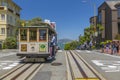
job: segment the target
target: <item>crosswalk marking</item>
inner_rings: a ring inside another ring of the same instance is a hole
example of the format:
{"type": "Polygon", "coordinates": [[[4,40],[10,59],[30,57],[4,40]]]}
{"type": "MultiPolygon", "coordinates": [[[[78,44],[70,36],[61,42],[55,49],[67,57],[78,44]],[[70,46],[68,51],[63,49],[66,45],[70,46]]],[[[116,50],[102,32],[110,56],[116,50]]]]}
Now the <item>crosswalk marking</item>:
{"type": "Polygon", "coordinates": [[[76,50],[77,52],[81,52],[81,50],[76,50]]]}
{"type": "Polygon", "coordinates": [[[116,61],[104,60],[92,60],[93,63],[98,66],[103,70],[106,72],[120,72],[120,61],[116,61]]]}
{"type": "MultiPolygon", "coordinates": [[[[113,55],[104,53],[102,53],[94,51],[85,50],[87,53],[93,53],[94,52],[94,54],[104,55],[116,58],[120,58],[120,56],[113,55]]],[[[83,52],[80,50],[75,50],[78,52],[83,52]]]]}
{"type": "Polygon", "coordinates": [[[58,50],[58,52],[62,52],[62,50],[58,50]]]}
{"type": "Polygon", "coordinates": [[[14,52],[10,52],[8,53],[0,53],[0,58],[7,56],[13,55],[17,54],[14,52]]]}
{"type": "Polygon", "coordinates": [[[0,61],[0,63],[19,63],[21,61],[0,61]]]}
{"type": "Polygon", "coordinates": [[[0,70],[6,70],[11,69],[19,64],[19,61],[0,61],[0,70]]]}
{"type": "Polygon", "coordinates": [[[1,69],[4,69],[2,70],[12,69],[12,67],[5,67],[1,69]]]}

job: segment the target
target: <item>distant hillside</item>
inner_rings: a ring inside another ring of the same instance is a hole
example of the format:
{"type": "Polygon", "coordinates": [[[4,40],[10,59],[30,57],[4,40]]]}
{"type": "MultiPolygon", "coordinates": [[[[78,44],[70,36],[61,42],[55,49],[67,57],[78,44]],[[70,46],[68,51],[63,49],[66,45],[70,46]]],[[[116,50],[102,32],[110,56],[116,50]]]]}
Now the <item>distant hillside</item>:
{"type": "Polygon", "coordinates": [[[58,47],[59,45],[60,49],[64,49],[64,44],[65,44],[72,41],[73,40],[67,39],[59,39],[58,42],[58,47]]]}
{"type": "Polygon", "coordinates": [[[57,43],[63,43],[64,44],[68,42],[69,42],[73,41],[69,39],[61,39],[57,41],[59,42],[57,43]]]}

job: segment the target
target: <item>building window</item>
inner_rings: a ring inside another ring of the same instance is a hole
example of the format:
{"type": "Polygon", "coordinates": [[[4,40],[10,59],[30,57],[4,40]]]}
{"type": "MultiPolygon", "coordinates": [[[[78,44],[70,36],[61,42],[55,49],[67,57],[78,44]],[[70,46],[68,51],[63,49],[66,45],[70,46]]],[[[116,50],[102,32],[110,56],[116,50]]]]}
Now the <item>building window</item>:
{"type": "Polygon", "coordinates": [[[7,3],[3,1],[1,4],[1,6],[7,6],[7,3]]]}
{"type": "Polygon", "coordinates": [[[17,24],[17,19],[15,17],[15,24],[17,24]]]}
{"type": "Polygon", "coordinates": [[[118,34],[120,34],[120,23],[118,23],[118,34]]]}
{"type": "Polygon", "coordinates": [[[1,20],[4,21],[5,21],[5,14],[1,14],[1,20]]]}
{"type": "Polygon", "coordinates": [[[5,34],[5,28],[1,28],[1,34],[5,34]]]}
{"type": "Polygon", "coordinates": [[[10,22],[10,19],[8,14],[7,17],[7,21],[10,22]]]}
{"type": "Polygon", "coordinates": [[[12,16],[10,16],[10,17],[10,21],[12,24],[13,20],[12,16]]]}
{"type": "Polygon", "coordinates": [[[20,13],[21,12],[17,9],[16,8],[16,13],[20,13]]]}
{"type": "Polygon", "coordinates": [[[120,17],[120,6],[116,8],[118,9],[118,17],[120,17]]]}
{"type": "Polygon", "coordinates": [[[45,41],[46,39],[46,30],[39,30],[39,41],[45,41]]]}
{"type": "Polygon", "coordinates": [[[98,21],[100,24],[102,20],[102,16],[101,11],[98,15],[98,21]]]}

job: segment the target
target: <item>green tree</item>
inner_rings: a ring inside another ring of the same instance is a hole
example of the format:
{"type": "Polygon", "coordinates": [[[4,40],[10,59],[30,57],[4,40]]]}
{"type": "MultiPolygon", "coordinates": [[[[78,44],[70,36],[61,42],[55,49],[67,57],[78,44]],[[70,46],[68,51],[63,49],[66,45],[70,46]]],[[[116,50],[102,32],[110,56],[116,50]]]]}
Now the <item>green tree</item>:
{"type": "Polygon", "coordinates": [[[33,20],[28,20],[26,24],[29,26],[41,26],[42,20],[41,18],[37,17],[35,18],[31,19],[33,20]]]}
{"type": "MultiPolygon", "coordinates": [[[[91,27],[87,27],[86,29],[85,27],[84,33],[84,37],[81,38],[84,38],[84,42],[86,42],[90,41],[91,33],[92,35],[91,30],[92,32],[91,27]]],[[[82,42],[83,42],[83,41],[82,40],[82,42]]]]}
{"type": "Polygon", "coordinates": [[[117,34],[115,37],[116,40],[120,40],[120,34],[117,34]]]}
{"type": "Polygon", "coordinates": [[[99,40],[99,44],[100,44],[102,37],[102,32],[104,29],[104,28],[101,24],[97,24],[97,27],[96,25],[98,34],[99,40]]]}
{"type": "Polygon", "coordinates": [[[83,43],[87,41],[86,40],[85,36],[81,36],[80,39],[79,43],[81,44],[85,44],[83,43]]]}
{"type": "Polygon", "coordinates": [[[70,43],[66,43],[64,47],[64,50],[70,50],[71,48],[70,47],[70,43]]]}
{"type": "Polygon", "coordinates": [[[21,27],[30,26],[45,26],[49,24],[43,22],[42,18],[38,17],[37,17],[35,18],[34,18],[30,20],[18,20],[17,22],[17,26],[21,27]]]}
{"type": "Polygon", "coordinates": [[[104,28],[101,24],[97,24],[97,27],[99,31],[103,31],[104,29],[104,28]]]}
{"type": "Polygon", "coordinates": [[[65,50],[72,50],[76,49],[79,44],[79,42],[77,41],[73,41],[69,43],[66,43],[64,49],[65,50]]]}
{"type": "Polygon", "coordinates": [[[8,49],[16,49],[17,48],[17,44],[16,39],[15,37],[10,37],[6,38],[6,39],[3,44],[3,48],[8,49]]]}
{"type": "Polygon", "coordinates": [[[35,18],[34,18],[25,22],[25,26],[51,26],[48,24],[43,22],[42,18],[37,17],[35,18]]]}
{"type": "Polygon", "coordinates": [[[93,35],[95,30],[94,25],[90,25],[90,34],[93,35]]]}
{"type": "Polygon", "coordinates": [[[22,27],[26,26],[26,20],[17,20],[16,23],[17,28],[18,27],[22,27]]]}

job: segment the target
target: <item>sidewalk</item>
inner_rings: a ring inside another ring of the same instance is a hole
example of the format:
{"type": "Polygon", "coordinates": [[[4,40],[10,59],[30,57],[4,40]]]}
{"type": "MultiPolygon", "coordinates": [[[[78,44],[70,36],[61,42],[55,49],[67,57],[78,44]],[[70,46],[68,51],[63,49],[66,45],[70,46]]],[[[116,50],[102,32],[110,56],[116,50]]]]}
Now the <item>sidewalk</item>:
{"type": "Polygon", "coordinates": [[[93,50],[93,51],[101,53],[106,54],[118,56],[120,56],[120,53],[112,54],[111,53],[111,51],[108,51],[108,53],[105,52],[105,49],[103,53],[102,50],[93,50]]]}

